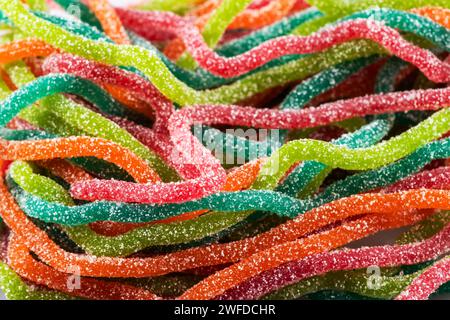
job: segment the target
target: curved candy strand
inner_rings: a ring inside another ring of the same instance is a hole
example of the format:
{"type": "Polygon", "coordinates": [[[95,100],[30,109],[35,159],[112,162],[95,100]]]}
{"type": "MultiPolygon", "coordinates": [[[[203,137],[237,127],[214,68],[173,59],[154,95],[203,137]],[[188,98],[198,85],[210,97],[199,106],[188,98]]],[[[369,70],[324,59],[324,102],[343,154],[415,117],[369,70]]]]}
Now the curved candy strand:
{"type": "MultiPolygon", "coordinates": [[[[198,72],[193,72],[180,68],[169,60],[154,47],[146,41],[144,41],[135,35],[130,33],[129,32],[129,37],[133,39],[133,42],[156,53],[159,57],[167,66],[174,75],[196,89],[202,89],[210,87],[216,87],[230,82],[231,79],[226,79],[214,76],[206,71],[202,70],[198,70],[198,72]]],[[[62,18],[58,18],[51,16],[45,15],[40,12],[34,12],[34,14],[45,19],[61,26],[68,30],[95,40],[100,39],[107,41],[111,41],[105,35],[79,22],[66,20],[62,18]]],[[[277,63],[269,63],[265,69],[271,65],[275,66],[293,60],[291,59],[282,59],[277,63]]],[[[307,20],[312,17],[309,15],[305,15],[304,19],[307,20]]],[[[82,9],[82,15],[85,13],[82,9]]],[[[3,20],[7,18],[3,16],[3,20]]]]}
{"type": "MultiPolygon", "coordinates": [[[[200,26],[204,23],[199,23],[200,29],[204,29],[203,30],[202,34],[205,41],[209,47],[214,47],[219,41],[226,29],[230,27],[236,19],[242,19],[242,15],[245,9],[253,0],[237,0],[239,1],[224,0],[220,2],[214,1],[219,5],[210,16],[204,26],[200,26]],[[241,18],[238,18],[240,13],[241,13],[241,18]]],[[[241,23],[242,20],[237,22],[241,23]]]]}
{"type": "Polygon", "coordinates": [[[219,54],[228,57],[237,55],[247,51],[268,40],[288,34],[297,26],[309,20],[322,15],[318,10],[311,8],[288,17],[274,24],[253,32],[250,34],[243,37],[224,44],[216,49],[219,54]]]}
{"type": "MultiPolygon", "coordinates": [[[[218,42],[224,33],[226,29],[257,28],[270,24],[282,17],[292,8],[296,0],[289,0],[273,1],[259,10],[247,10],[238,15],[251,1],[246,0],[238,1],[225,0],[221,2],[219,6],[210,17],[205,24],[203,22],[210,12],[208,12],[197,18],[196,25],[203,30],[202,35],[209,47],[214,47],[218,42]]],[[[169,51],[165,48],[165,54],[170,57],[176,57],[185,51],[185,46],[173,43],[169,43],[168,48],[175,47],[174,50],[169,51]]],[[[212,2],[219,2],[216,0],[212,0],[212,2]]],[[[177,42],[182,41],[177,39],[177,42]]]]}
{"type": "MultiPolygon", "coordinates": [[[[291,108],[299,104],[307,103],[311,96],[311,92],[315,92],[318,90],[330,89],[331,83],[338,83],[346,77],[362,67],[368,62],[363,59],[345,64],[339,65],[334,68],[325,71],[305,81],[294,89],[285,99],[281,106],[287,108],[291,108]]],[[[293,196],[300,193],[306,187],[311,184],[311,177],[316,176],[325,176],[331,169],[320,163],[314,162],[310,162],[301,164],[293,169],[280,185],[275,190],[293,196]]],[[[371,124],[375,130],[380,130],[379,134],[386,135],[393,125],[393,116],[379,116],[378,119],[371,124]]],[[[344,137],[333,142],[333,143],[351,146],[345,137],[344,137]]],[[[374,132],[370,134],[373,138],[378,134],[374,132]]],[[[361,141],[368,141],[366,137],[361,137],[361,141]]]]}
{"type": "MultiPolygon", "coordinates": [[[[183,191],[177,191],[180,190],[184,190],[181,188],[185,188],[185,192],[190,192],[192,197],[198,197],[201,195],[193,193],[193,186],[195,185],[195,181],[189,181],[166,185],[160,185],[156,187],[159,190],[157,194],[151,192],[149,188],[156,188],[148,185],[147,189],[153,197],[157,198],[163,195],[174,198],[170,201],[181,201],[179,199],[183,199],[183,191]],[[176,192],[165,192],[164,188],[172,188],[176,192]]],[[[16,111],[21,108],[30,99],[22,99],[24,94],[20,91],[15,91],[9,99],[3,102],[1,106],[5,112],[4,116],[7,117],[10,113],[11,115],[18,112],[16,111]],[[20,100],[14,98],[19,96],[20,100]],[[13,110],[9,113],[6,111],[13,110]]],[[[206,174],[206,178],[203,178],[205,191],[210,187],[215,188],[219,185],[220,187],[223,174],[221,166],[213,163],[212,173],[206,174]],[[208,175],[211,175],[211,179],[207,179],[208,175]]],[[[64,83],[67,83],[71,79],[69,75],[64,75],[66,78],[64,83]]],[[[31,93],[32,91],[25,87],[22,91],[25,93],[31,93]]],[[[201,166],[202,164],[204,170],[206,170],[206,162],[199,161],[201,166]]],[[[41,82],[47,79],[41,77],[33,83],[38,83],[42,78],[41,82]]],[[[204,155],[202,159],[211,159],[211,156],[204,155]]],[[[33,99],[37,100],[41,97],[33,95],[33,99]]],[[[74,89],[72,84],[67,86],[68,89],[74,89]]],[[[58,87],[52,86],[52,90],[58,90],[58,87]]],[[[42,95],[47,95],[45,91],[41,92],[42,95]]],[[[76,79],[76,83],[80,82],[80,79],[76,79]]],[[[10,120],[6,117],[5,123],[10,120]]],[[[79,89],[75,89],[74,92],[78,92],[79,89]]],[[[199,145],[198,141],[194,146],[199,145]]],[[[56,76],[50,76],[51,79],[56,76]]],[[[44,88],[50,88],[48,85],[44,88]]],[[[61,81],[57,83],[61,85],[61,81]]],[[[198,162],[198,159],[194,160],[198,162]]],[[[208,160],[211,164],[211,160],[208,160]]],[[[163,199],[158,201],[164,201],[163,199]]]]}
{"type": "Polygon", "coordinates": [[[20,40],[9,43],[3,44],[0,48],[0,60],[2,64],[4,64],[32,56],[47,56],[51,54],[56,51],[53,47],[42,41],[37,40],[33,39],[23,39],[25,40],[20,40]]]}
{"type": "MultiPolygon", "coordinates": [[[[213,83],[218,82],[204,73],[198,75],[199,77],[195,76],[194,74],[178,68],[167,60],[164,60],[164,56],[159,55],[159,56],[174,74],[181,79],[185,78],[195,87],[202,86],[201,83],[214,81],[213,83]]],[[[64,27],[70,27],[70,29],[79,34],[86,34],[86,27],[81,24],[73,22],[65,23],[59,18],[44,16],[42,17],[59,24],[63,23],[64,27]]],[[[432,28],[429,33],[426,28],[424,33],[420,31],[423,29],[413,29],[412,31],[418,33],[427,38],[432,37],[438,37],[434,41],[439,43],[442,34],[442,30],[434,30],[432,24],[431,26],[427,26],[427,28],[432,28]]],[[[386,21],[394,27],[408,28],[413,22],[409,21],[398,26],[398,18],[386,21]]],[[[383,12],[372,16],[370,10],[366,15],[377,18],[385,16],[383,12]]],[[[140,44],[154,51],[157,49],[148,47],[148,45],[140,40],[140,44]]],[[[97,33],[89,31],[95,39],[99,39],[97,33]]],[[[225,82],[220,81],[214,85],[216,86],[225,82]]],[[[426,20],[424,21],[419,21],[422,25],[427,22],[426,20]]],[[[310,19],[310,15],[306,15],[305,19],[310,19]]],[[[420,17],[413,15],[413,18],[420,19],[420,17]]],[[[404,14],[400,12],[395,13],[398,15],[404,14]]]]}
{"type": "Polygon", "coordinates": [[[109,255],[104,249],[109,248],[110,255],[126,255],[128,251],[131,253],[152,245],[166,245],[187,242],[193,239],[201,239],[209,235],[214,234],[239,222],[247,217],[249,213],[213,213],[202,216],[191,221],[186,221],[178,223],[172,223],[165,225],[158,225],[137,229],[117,237],[102,237],[95,234],[84,228],[70,234],[71,238],[75,239],[78,243],[82,243],[82,246],[94,252],[99,252],[99,255],[109,255]],[[101,244],[112,244],[105,247],[101,244]]]}
{"type": "MultiPolygon", "coordinates": [[[[317,158],[313,159],[333,167],[339,167],[349,170],[361,170],[375,168],[394,161],[407,155],[412,152],[420,146],[420,140],[424,138],[438,128],[439,124],[443,124],[448,120],[438,119],[441,114],[445,119],[447,111],[444,110],[436,113],[416,127],[414,127],[405,133],[396,137],[369,148],[354,150],[349,150],[343,147],[334,146],[324,143],[319,143],[315,144],[315,149],[320,155],[320,159],[317,158]],[[371,157],[365,152],[369,151],[378,156],[383,156],[383,158],[371,157]],[[409,139],[414,136],[418,138],[413,140],[409,139]],[[407,151],[410,146],[409,152],[407,151]]],[[[263,188],[276,185],[285,172],[296,162],[300,160],[309,160],[306,155],[308,151],[307,143],[303,140],[299,140],[288,143],[274,153],[264,166],[261,173],[268,173],[260,177],[254,184],[263,188]]],[[[445,133],[449,128],[442,128],[441,132],[436,134],[435,139],[445,133]]]]}
{"type": "Polygon", "coordinates": [[[376,8],[354,13],[337,21],[337,24],[345,21],[349,21],[357,19],[374,19],[396,29],[418,35],[430,40],[435,44],[443,48],[448,48],[449,44],[449,34],[448,29],[427,18],[417,14],[395,10],[384,8],[376,8]],[[420,31],[413,27],[416,24],[420,24],[420,31]]]}
{"type": "Polygon", "coordinates": [[[41,160],[59,158],[63,158],[84,157],[88,156],[97,157],[115,164],[129,172],[136,180],[143,183],[151,181],[160,181],[158,175],[148,166],[146,162],[127,149],[104,139],[84,137],[74,137],[70,138],[61,138],[57,139],[17,142],[8,142],[0,139],[1,160],[41,160]]]}
{"type": "Polygon", "coordinates": [[[128,299],[135,300],[154,300],[159,298],[156,295],[144,289],[124,284],[85,278],[81,280],[83,285],[70,291],[67,285],[70,281],[70,273],[59,272],[34,259],[31,255],[27,247],[22,244],[15,235],[10,241],[8,253],[9,260],[14,270],[27,279],[39,284],[44,285],[52,289],[64,292],[84,298],[120,300],[128,299]]]}
{"type": "MultiPolygon", "coordinates": [[[[33,169],[24,163],[15,161],[10,167],[9,172],[12,178],[23,188],[30,191],[32,194],[36,194],[36,190],[39,190],[39,186],[45,186],[48,191],[41,194],[36,195],[44,200],[59,203],[66,205],[73,206],[74,204],[68,193],[58,185],[49,179],[33,173],[33,169]]],[[[251,163],[240,168],[231,173],[227,178],[227,182],[224,188],[226,190],[238,190],[245,187],[253,181],[258,171],[259,163],[251,163]]],[[[113,210],[120,210],[123,205],[111,203],[111,210],[107,210],[99,215],[107,215],[103,218],[96,219],[97,213],[90,217],[89,209],[83,214],[81,219],[89,219],[92,221],[106,220],[104,221],[114,221],[113,210]]],[[[148,219],[144,218],[149,216],[145,211],[145,208],[138,208],[144,216],[140,219],[146,219],[143,221],[162,220],[158,223],[167,223],[177,221],[176,217],[171,219],[161,220],[168,217],[170,217],[175,214],[166,212],[167,216],[161,215],[149,215],[154,218],[148,219]]],[[[81,224],[80,217],[80,208],[77,208],[78,213],[73,217],[78,220],[77,224],[81,224]]],[[[203,212],[189,213],[189,218],[193,218],[203,212]]],[[[126,215],[130,215],[133,206],[128,208],[126,215]]],[[[56,220],[64,219],[70,215],[65,214],[56,220]]],[[[71,178],[71,181],[88,180],[93,177],[84,178],[84,179],[75,180],[71,178]]],[[[72,211],[70,207],[67,207],[68,211],[72,211]]],[[[92,207],[92,205],[87,205],[87,207],[92,207]]]]}
{"type": "MultiPolygon", "coordinates": [[[[168,119],[174,110],[172,103],[163,96],[148,82],[138,76],[120,69],[91,62],[69,55],[65,54],[63,55],[54,55],[46,59],[43,65],[44,72],[57,72],[70,73],[87,78],[92,81],[107,82],[111,84],[123,86],[140,93],[141,97],[149,101],[156,112],[156,121],[150,134],[150,130],[144,129],[151,137],[146,136],[145,140],[149,142],[145,144],[155,151],[160,147],[157,146],[163,146],[171,152],[169,146],[172,142],[166,137],[161,136],[158,138],[152,137],[158,132],[167,132],[166,128],[168,119]],[[160,144],[154,140],[163,140],[160,144]]],[[[223,133],[215,129],[209,128],[201,134],[204,138],[208,135],[212,141],[224,140],[224,147],[229,153],[230,141],[233,141],[231,147],[241,154],[243,153],[248,160],[250,150],[266,150],[270,153],[273,145],[269,142],[254,142],[249,140],[223,133]],[[240,145],[245,145],[244,151],[240,152],[240,145]]],[[[170,162],[166,154],[163,158],[170,162]]],[[[128,126],[126,130],[131,130],[128,126]]]]}
{"type": "Polygon", "coordinates": [[[7,299],[12,300],[63,300],[70,299],[70,297],[59,292],[53,291],[46,291],[37,289],[32,286],[25,284],[21,278],[4,263],[0,261],[0,287],[2,291],[5,295],[7,299]]]}
{"type": "Polygon", "coordinates": [[[59,216],[58,223],[66,223],[73,221],[72,223],[80,223],[80,217],[85,215],[80,213],[93,211],[93,216],[104,215],[103,219],[109,220],[115,217],[107,212],[115,213],[116,219],[128,219],[125,221],[136,221],[129,215],[133,212],[141,212],[138,216],[142,219],[148,219],[153,216],[160,217],[168,214],[173,215],[185,212],[208,208],[223,209],[226,202],[229,211],[247,210],[259,205],[263,209],[271,209],[282,214],[290,213],[293,205],[300,213],[347,195],[366,191],[387,185],[416,172],[431,160],[448,157],[448,139],[432,143],[416,151],[409,156],[389,166],[350,177],[334,184],[317,197],[306,201],[300,201],[283,196],[285,203],[279,200],[272,204],[271,198],[276,199],[280,194],[264,191],[248,191],[237,194],[233,193],[219,194],[204,198],[195,202],[188,202],[178,205],[149,206],[135,205],[117,205],[113,203],[103,203],[91,204],[84,207],[78,207],[74,210],[62,207],[59,209],[53,205],[42,203],[34,199],[27,197],[22,198],[24,202],[21,202],[29,214],[38,218],[46,220],[51,216],[52,221],[59,216]],[[46,213],[51,213],[59,211],[58,216],[46,213]],[[41,208],[36,211],[32,208],[41,208]],[[78,214],[76,210],[81,210],[78,214]]]}
{"type": "MultiPolygon", "coordinates": [[[[144,244],[139,237],[132,238],[133,232],[114,239],[112,238],[103,238],[103,245],[96,248],[92,246],[94,239],[92,234],[90,242],[84,239],[83,242],[78,242],[83,238],[80,238],[80,234],[84,234],[89,233],[88,229],[84,229],[84,231],[80,232],[80,228],[70,228],[66,227],[65,230],[73,238],[84,248],[91,252],[97,252],[97,255],[113,255],[112,253],[108,253],[103,249],[108,248],[116,248],[113,250],[108,252],[116,252],[115,255],[124,255],[125,250],[138,250],[136,246],[136,242],[144,244]],[[123,243],[128,243],[128,241],[120,241],[121,238],[125,239],[129,238],[135,240],[131,242],[134,246],[127,249],[123,245],[123,243]],[[112,245],[117,239],[117,243],[121,243],[121,250],[118,245],[112,245]],[[110,243],[109,246],[106,242],[110,243]]],[[[67,195],[64,191],[61,195],[61,188],[53,183],[49,184],[52,180],[43,179],[36,175],[28,176],[20,173],[12,167],[10,172],[16,180],[18,182],[26,189],[29,188],[24,183],[29,179],[29,183],[38,183],[39,185],[46,186],[45,189],[50,191],[53,190],[56,194],[60,194],[57,198],[63,198],[67,195]]],[[[439,187],[440,183],[439,181],[442,180],[443,186],[446,185],[445,172],[444,173],[444,177],[438,178],[440,176],[433,176],[433,181],[435,181],[435,185],[428,185],[431,187],[439,187]]],[[[146,234],[144,229],[139,229],[134,231],[137,233],[142,232],[148,236],[144,239],[147,241],[152,241],[148,238],[150,230],[146,234]]],[[[97,237],[97,241],[101,241],[101,237],[97,237]]],[[[37,190],[39,189],[33,188],[30,190],[37,190]]],[[[423,185],[417,185],[417,187],[421,187],[423,185]]],[[[329,192],[332,194],[337,194],[334,192],[329,192]]],[[[53,208],[51,212],[55,212],[53,208]]],[[[45,194],[42,195],[45,199],[45,194]]],[[[114,210],[117,210],[121,207],[119,207],[114,210]]],[[[382,176],[381,174],[376,176],[382,176]]]]}
{"type": "MultiPolygon", "coordinates": [[[[45,73],[68,73],[97,82],[121,86],[125,87],[139,94],[141,98],[149,102],[155,111],[157,119],[154,125],[156,132],[167,122],[174,110],[172,103],[165,98],[152,84],[139,76],[121,69],[82,59],[73,55],[65,54],[60,55],[52,55],[45,60],[42,67],[45,73]]],[[[107,113],[112,115],[110,111],[107,113]]]]}
{"type": "MultiPolygon", "coordinates": [[[[436,25],[426,19],[413,15],[407,16],[404,23],[401,19],[399,23],[398,15],[404,15],[407,13],[400,12],[396,12],[397,17],[394,19],[389,19],[390,15],[389,15],[383,11],[379,12],[375,15],[371,15],[371,11],[368,11],[366,16],[383,20],[386,15],[388,25],[394,27],[405,28],[408,30],[419,34],[427,39],[432,38],[433,42],[438,43],[445,46],[445,34],[447,34],[446,30],[442,28],[436,27],[436,25]],[[415,23],[419,23],[426,26],[425,28],[415,29],[411,29],[410,26],[415,23]]],[[[188,71],[178,68],[169,61],[164,56],[158,55],[173,73],[180,79],[184,79],[195,88],[201,88],[203,83],[211,83],[211,86],[217,86],[225,83],[224,81],[205,73],[200,70],[198,75],[188,71]]],[[[300,21],[299,22],[310,19],[318,11],[313,11],[310,16],[309,12],[304,15],[299,17],[300,21]]],[[[149,49],[154,51],[155,49],[148,46],[148,43],[139,40],[137,43],[149,49]]],[[[283,59],[285,63],[293,59],[291,58],[287,59],[283,59]]],[[[297,19],[293,19],[295,23],[297,19]]],[[[220,49],[219,52],[223,52],[220,49]]],[[[238,52],[240,53],[246,50],[238,52]]],[[[253,46],[257,44],[256,42],[253,46]]],[[[271,64],[270,62],[267,66],[271,64]]]]}
{"type": "MultiPolygon", "coordinates": [[[[116,245],[106,245],[106,247],[111,248],[116,248],[120,246],[116,245]]],[[[131,238],[132,234],[130,234],[126,236],[130,236],[131,238]]],[[[370,129],[367,133],[371,132],[370,129]]],[[[139,231],[145,231],[143,230],[136,230],[139,231]]],[[[107,239],[107,240],[111,240],[112,239],[107,239]]],[[[180,233],[182,232],[178,232],[176,233],[180,233]]],[[[127,241],[124,242],[128,243],[127,241]]],[[[106,239],[104,239],[105,240],[106,242],[106,239]]],[[[153,240],[148,240],[151,241],[153,240]]],[[[147,232],[146,234],[148,234],[147,232]]],[[[356,139],[356,136],[355,137],[356,139]]]]}
{"type": "Polygon", "coordinates": [[[100,88],[94,85],[87,80],[69,75],[58,75],[54,74],[37,78],[36,80],[25,85],[20,89],[12,93],[13,94],[1,103],[2,115],[0,121],[0,125],[4,126],[23,109],[43,98],[58,93],[78,94],[83,91],[83,97],[111,114],[119,116],[127,116],[126,108],[115,101],[110,95],[100,88]]]}

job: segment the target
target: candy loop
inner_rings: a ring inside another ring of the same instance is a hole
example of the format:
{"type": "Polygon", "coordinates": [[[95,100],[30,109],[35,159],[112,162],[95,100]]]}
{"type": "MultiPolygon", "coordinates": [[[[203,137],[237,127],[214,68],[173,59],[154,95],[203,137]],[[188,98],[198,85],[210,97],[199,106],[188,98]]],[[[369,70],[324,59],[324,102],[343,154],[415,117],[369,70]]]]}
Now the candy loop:
{"type": "Polygon", "coordinates": [[[88,0],[87,4],[91,11],[92,10],[99,20],[105,33],[116,43],[121,44],[130,44],[127,34],[113,8],[111,8],[108,2],[104,0],[88,0]]]}

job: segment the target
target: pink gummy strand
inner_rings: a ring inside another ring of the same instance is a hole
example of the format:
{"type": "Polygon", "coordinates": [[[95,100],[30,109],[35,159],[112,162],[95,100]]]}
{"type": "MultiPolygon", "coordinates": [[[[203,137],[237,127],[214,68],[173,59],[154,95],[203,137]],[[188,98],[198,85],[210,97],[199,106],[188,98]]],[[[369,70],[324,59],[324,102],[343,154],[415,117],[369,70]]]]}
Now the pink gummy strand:
{"type": "MultiPolygon", "coordinates": [[[[203,169],[202,174],[200,177],[180,182],[151,184],[143,184],[133,183],[116,180],[102,180],[94,179],[89,182],[85,181],[78,182],[72,185],[71,189],[71,193],[75,198],[93,201],[101,199],[103,200],[127,202],[138,203],[153,203],[157,204],[172,203],[178,203],[198,199],[220,191],[226,180],[226,173],[217,159],[213,162],[203,162],[196,165],[198,170],[203,169]]],[[[205,154],[209,153],[210,158],[214,158],[209,151],[203,148],[201,149],[197,147],[196,149],[205,154]]],[[[180,163],[184,156],[179,153],[180,163]]],[[[190,141],[195,144],[194,137],[190,141]]]]}
{"type": "Polygon", "coordinates": [[[195,59],[200,66],[214,74],[227,78],[239,76],[259,67],[272,60],[286,55],[299,54],[309,54],[323,51],[333,46],[356,39],[369,39],[381,45],[392,54],[418,67],[430,80],[440,83],[450,82],[450,65],[440,60],[429,51],[416,46],[404,40],[398,31],[386,26],[380,22],[369,19],[359,19],[343,22],[338,25],[328,27],[310,36],[285,36],[270,40],[238,56],[227,58],[219,55],[206,44],[199,30],[188,20],[172,13],[164,12],[137,11],[117,8],[117,13],[126,26],[137,33],[142,32],[142,27],[170,31],[182,39],[188,51],[195,59]]]}
{"type": "Polygon", "coordinates": [[[327,103],[315,108],[296,110],[261,109],[231,105],[203,105],[177,110],[171,118],[169,124],[169,131],[176,131],[182,128],[183,133],[187,131],[193,122],[210,125],[215,124],[231,125],[270,129],[296,129],[321,126],[355,117],[413,110],[436,110],[448,105],[450,98],[450,88],[442,89],[418,90],[411,91],[372,95],[327,103]]]}
{"type": "MultiPolygon", "coordinates": [[[[170,140],[173,146],[172,151],[170,155],[171,161],[175,168],[183,167],[187,164],[193,165],[201,175],[193,179],[175,183],[147,184],[140,184],[114,180],[91,180],[88,184],[85,180],[72,185],[71,190],[72,195],[80,199],[91,200],[96,200],[100,199],[114,201],[118,200],[122,202],[151,203],[177,203],[197,199],[219,191],[226,180],[226,172],[222,167],[220,161],[213,156],[190,131],[190,125],[186,128],[169,128],[170,134],[170,140]]],[[[194,123],[195,119],[189,123],[194,123]]]]}
{"type": "Polygon", "coordinates": [[[122,126],[160,156],[173,167],[175,167],[180,175],[186,179],[191,179],[199,177],[201,173],[195,166],[190,163],[173,162],[171,157],[173,148],[172,142],[167,134],[167,123],[168,119],[174,110],[172,103],[168,100],[148,81],[133,73],[114,67],[94,62],[75,56],[68,54],[54,54],[46,59],[41,67],[45,73],[68,73],[88,79],[99,84],[106,83],[124,87],[139,94],[139,97],[150,103],[156,113],[156,121],[152,129],[146,128],[135,124],[130,121],[113,117],[111,119],[122,126]]]}
{"type": "Polygon", "coordinates": [[[275,269],[270,270],[259,275],[229,290],[224,294],[217,298],[222,299],[256,299],[270,292],[285,286],[299,281],[305,279],[332,271],[360,269],[375,265],[381,267],[391,267],[401,265],[409,265],[431,260],[447,252],[450,247],[450,225],[447,225],[441,232],[431,238],[419,243],[405,245],[366,247],[355,249],[346,249],[313,255],[301,260],[287,263],[275,269]]]}
{"type": "Polygon", "coordinates": [[[91,61],[75,56],[68,54],[55,54],[48,57],[41,66],[44,73],[69,73],[92,81],[100,84],[105,83],[120,86],[128,89],[138,94],[141,99],[151,104],[156,114],[156,121],[154,125],[155,131],[163,131],[170,117],[174,110],[173,104],[153,86],[150,82],[134,73],[130,72],[114,67],[91,61]]]}
{"type": "Polygon", "coordinates": [[[191,134],[191,126],[196,123],[209,124],[223,124],[273,129],[290,129],[320,126],[358,116],[413,110],[433,110],[450,103],[449,88],[373,95],[329,103],[317,108],[311,108],[300,110],[288,110],[284,111],[268,109],[259,109],[236,106],[211,105],[186,108],[176,111],[169,120],[168,129],[171,142],[174,147],[171,155],[172,163],[182,165],[187,163],[195,166],[204,175],[195,179],[178,183],[150,185],[133,183],[122,181],[93,180],[80,182],[72,185],[71,193],[74,198],[91,201],[98,200],[145,203],[172,203],[193,200],[219,191],[225,180],[225,172],[218,160],[191,134]]]}
{"type": "MultiPolygon", "coordinates": [[[[426,300],[433,293],[443,284],[450,281],[450,257],[446,257],[432,266],[415,279],[413,281],[400,295],[396,297],[396,300],[426,300]]],[[[450,242],[450,239],[447,241],[450,242]]]]}

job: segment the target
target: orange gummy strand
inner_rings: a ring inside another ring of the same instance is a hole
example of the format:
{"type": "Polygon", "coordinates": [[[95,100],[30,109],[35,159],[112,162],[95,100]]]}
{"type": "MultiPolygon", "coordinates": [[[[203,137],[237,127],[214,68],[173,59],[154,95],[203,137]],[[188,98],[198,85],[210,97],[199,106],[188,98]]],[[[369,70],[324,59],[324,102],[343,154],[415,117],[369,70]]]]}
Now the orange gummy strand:
{"type": "Polygon", "coordinates": [[[147,103],[135,97],[130,91],[123,87],[110,84],[102,83],[102,87],[111,94],[112,97],[129,108],[143,115],[149,119],[154,119],[155,117],[153,109],[148,107],[147,103]]]}
{"type": "Polygon", "coordinates": [[[90,157],[96,157],[115,164],[129,173],[138,183],[159,182],[161,181],[157,173],[142,159],[129,150],[105,139],[86,137],[71,137],[67,138],[50,139],[34,141],[10,141],[0,140],[0,156],[2,160],[26,160],[30,161],[37,160],[43,160],[59,158],[90,157]]]}
{"type": "MultiPolygon", "coordinates": [[[[211,249],[220,245],[195,248],[150,258],[124,258],[96,257],[66,252],[53,242],[46,233],[34,225],[21,210],[7,189],[2,178],[0,180],[0,212],[6,224],[25,246],[38,255],[43,262],[62,272],[68,272],[69,268],[77,267],[80,271],[80,275],[98,277],[147,277],[196,268],[197,267],[232,262],[237,256],[239,260],[249,255],[236,252],[230,258],[224,250],[218,250],[219,256],[210,256],[211,249]]],[[[343,199],[313,210],[290,222],[277,228],[278,230],[268,247],[298,238],[311,232],[336,221],[367,212],[374,213],[384,213],[388,216],[400,211],[411,209],[450,209],[450,191],[420,189],[400,193],[384,194],[365,194],[343,199]]],[[[261,244],[246,238],[247,245],[258,248],[261,244]]],[[[280,254],[286,253],[280,250],[280,254]]],[[[234,249],[239,251],[239,247],[234,249]]]]}
{"type": "Polygon", "coordinates": [[[51,46],[40,40],[34,39],[27,39],[23,40],[18,40],[0,45],[0,63],[3,64],[9,63],[29,57],[35,57],[40,56],[44,57],[49,55],[57,51],[56,49],[51,46]]]}
{"type": "Polygon", "coordinates": [[[6,71],[2,68],[0,68],[0,76],[3,81],[9,89],[13,91],[17,90],[17,89],[16,85],[15,85],[6,71]]]}
{"type": "Polygon", "coordinates": [[[193,16],[198,17],[210,14],[219,6],[222,1],[223,0],[209,0],[196,7],[193,8],[188,14],[188,16],[193,16]]]}
{"type": "Polygon", "coordinates": [[[82,169],[66,161],[58,159],[54,159],[50,160],[45,160],[37,161],[38,165],[47,169],[54,175],[59,177],[70,184],[77,183],[75,182],[90,180],[94,178],[91,175],[82,169]]]}
{"type": "Polygon", "coordinates": [[[99,21],[106,35],[108,35],[115,43],[120,44],[129,44],[131,43],[125,30],[122,24],[113,7],[109,4],[107,0],[86,0],[87,4],[89,8],[95,15],[99,21]]]}
{"type": "MultiPolygon", "coordinates": [[[[34,259],[27,248],[13,235],[10,239],[8,249],[8,259],[11,268],[22,277],[36,284],[45,286],[51,289],[66,293],[70,295],[91,299],[124,300],[153,300],[158,299],[158,296],[142,288],[120,283],[86,278],[80,278],[80,287],[69,286],[75,275],[70,274],[57,271],[34,259]]],[[[72,272],[76,272],[75,268],[72,272]]]]}
{"type": "Polygon", "coordinates": [[[442,25],[447,28],[450,28],[450,9],[437,7],[424,7],[420,8],[416,8],[411,10],[411,12],[424,16],[442,25]]]}
{"type": "Polygon", "coordinates": [[[282,18],[288,14],[295,4],[297,0],[281,0],[277,1],[272,1],[267,5],[257,10],[247,10],[240,14],[236,18],[229,27],[231,29],[258,29],[271,24],[277,21],[282,18]]]}

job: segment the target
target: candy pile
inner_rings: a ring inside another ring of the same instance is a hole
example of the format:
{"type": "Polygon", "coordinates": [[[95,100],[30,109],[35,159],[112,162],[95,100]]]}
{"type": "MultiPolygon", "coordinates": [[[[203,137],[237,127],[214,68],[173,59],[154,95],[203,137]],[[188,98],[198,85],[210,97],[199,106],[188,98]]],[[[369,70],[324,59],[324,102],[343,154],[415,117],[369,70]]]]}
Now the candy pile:
{"type": "Polygon", "coordinates": [[[202,0],[150,1],[133,8],[114,8],[105,0],[0,0],[1,39],[0,118],[0,194],[1,238],[0,287],[9,299],[297,299],[424,299],[450,291],[450,107],[450,11],[448,0],[379,0],[375,1],[313,0],[202,0]],[[369,246],[354,241],[403,226],[396,242],[369,246]]]}

